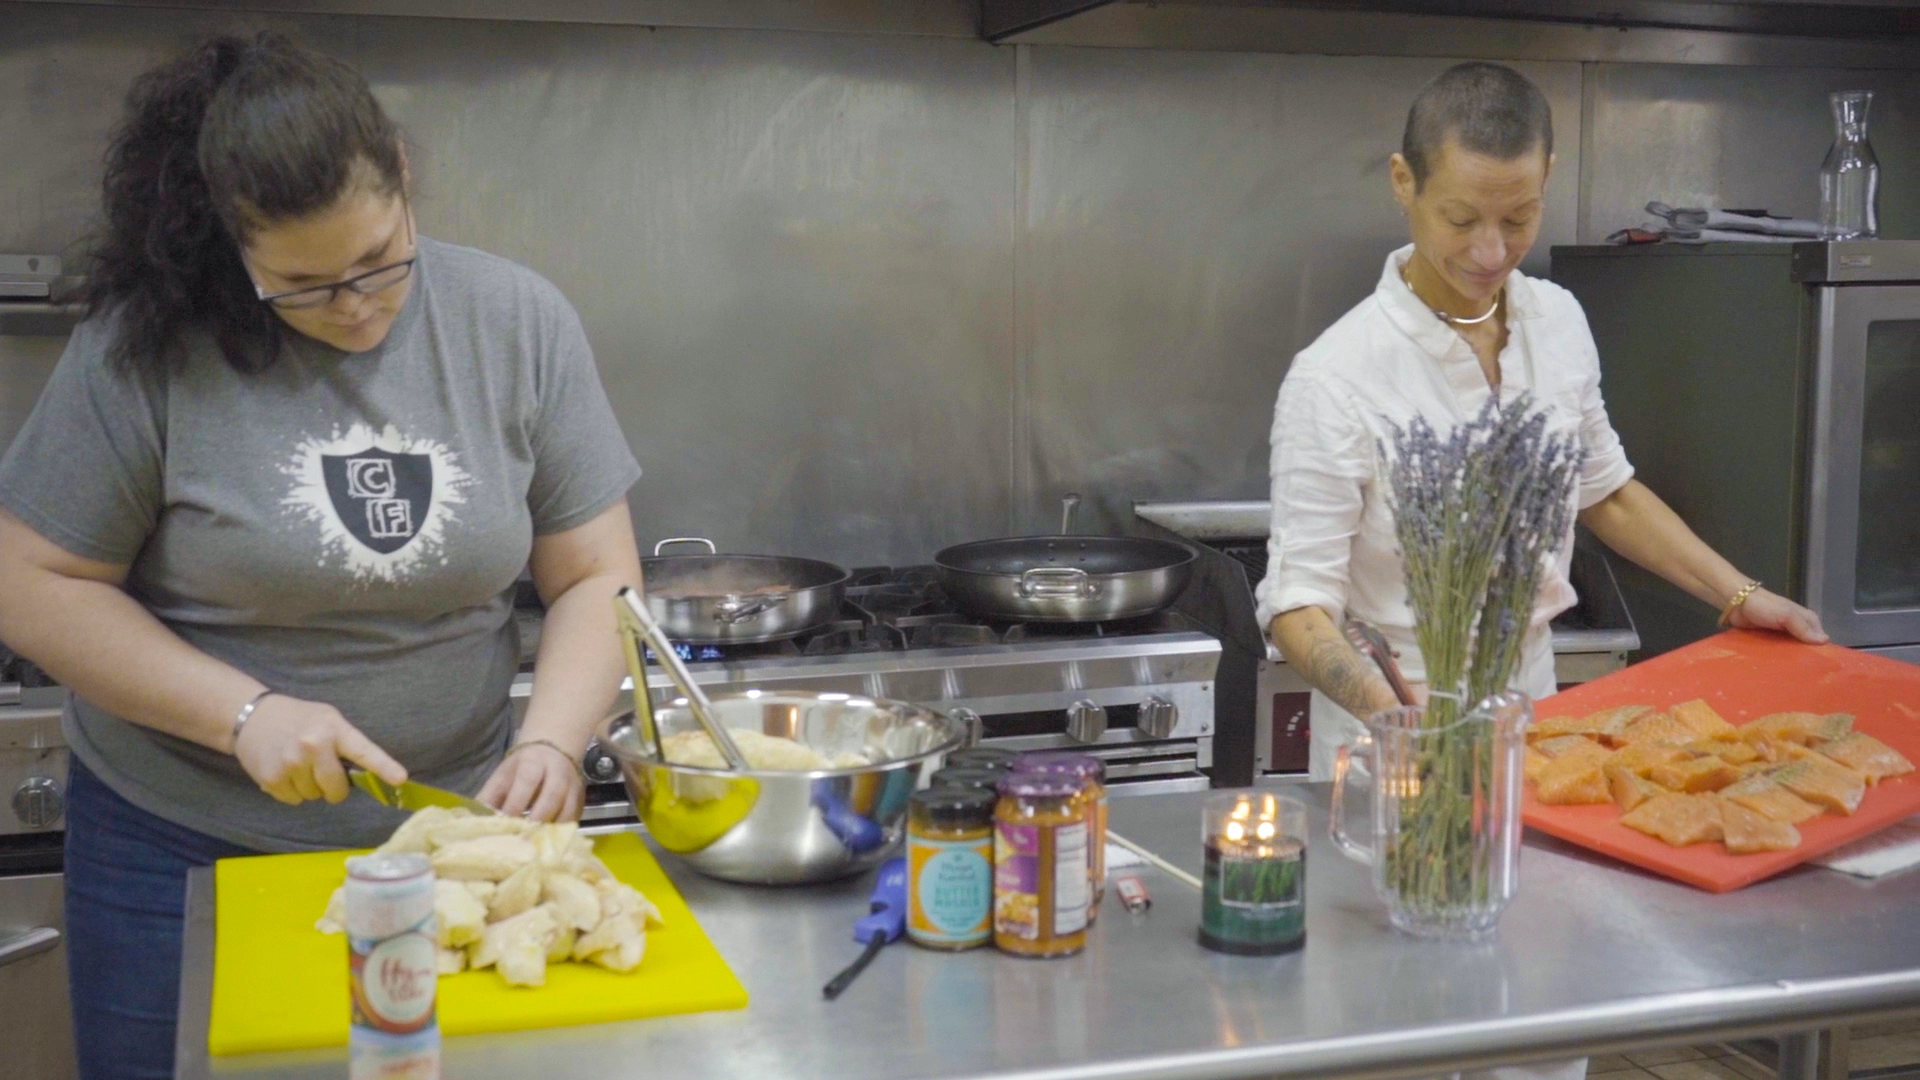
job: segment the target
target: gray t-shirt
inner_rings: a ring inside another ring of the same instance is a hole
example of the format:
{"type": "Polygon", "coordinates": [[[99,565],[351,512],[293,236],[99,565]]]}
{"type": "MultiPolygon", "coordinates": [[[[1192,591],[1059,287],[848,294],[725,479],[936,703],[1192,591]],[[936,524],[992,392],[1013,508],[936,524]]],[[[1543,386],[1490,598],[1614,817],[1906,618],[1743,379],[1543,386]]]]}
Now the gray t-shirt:
{"type": "MultiPolygon", "coordinates": [[[[519,643],[511,612],[513,582],[529,558],[532,537],[581,526],[620,498],[640,475],[600,384],[578,315],[547,280],[497,256],[421,238],[411,293],[382,346],[364,354],[344,354],[303,337],[262,374],[234,372],[208,338],[193,340],[186,369],[167,376],[117,376],[104,360],[115,323],[108,317],[79,325],[33,413],[0,464],[0,503],[59,547],[91,559],[132,565],[125,589],[190,644],[293,696],[330,703],[424,782],[472,793],[503,754],[519,643]]],[[[265,851],[377,843],[401,817],[357,793],[341,804],[282,805],[260,791],[231,757],[115,717],[76,696],[63,725],[73,753],[113,789],[140,808],[209,835],[265,851]]]]}

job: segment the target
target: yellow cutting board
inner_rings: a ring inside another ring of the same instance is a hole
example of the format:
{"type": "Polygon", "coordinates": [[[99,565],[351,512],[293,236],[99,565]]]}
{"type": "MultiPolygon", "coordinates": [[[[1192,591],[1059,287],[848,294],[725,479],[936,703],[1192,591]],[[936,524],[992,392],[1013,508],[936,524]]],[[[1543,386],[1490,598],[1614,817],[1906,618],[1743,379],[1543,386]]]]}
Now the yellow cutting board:
{"type": "MultiPolygon", "coordinates": [[[[214,972],[208,1050],[215,1056],[345,1045],[350,1021],[346,936],[322,934],[314,928],[333,889],[344,882],[346,851],[224,859],[216,863],[216,922],[214,972]]],[[[617,834],[596,841],[596,852],[619,879],[637,888],[659,907],[667,925],[648,932],[645,956],[637,971],[623,975],[587,963],[550,964],[545,986],[536,988],[510,988],[493,969],[441,977],[438,987],[439,1024],[444,1035],[517,1030],[746,1007],[748,996],[642,841],[632,834],[617,834]]]]}

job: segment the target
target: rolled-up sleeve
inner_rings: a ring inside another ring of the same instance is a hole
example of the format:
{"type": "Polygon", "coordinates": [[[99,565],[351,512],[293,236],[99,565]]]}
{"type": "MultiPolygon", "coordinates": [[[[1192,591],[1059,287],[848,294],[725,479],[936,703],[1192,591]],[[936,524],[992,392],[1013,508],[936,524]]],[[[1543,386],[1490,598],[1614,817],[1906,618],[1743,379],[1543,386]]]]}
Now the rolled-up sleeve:
{"type": "Polygon", "coordinates": [[[1634,472],[1619,438],[1612,426],[1603,400],[1597,348],[1582,310],[1576,302],[1571,304],[1581,348],[1582,362],[1577,402],[1580,414],[1578,433],[1586,454],[1577,486],[1578,508],[1584,510],[1601,502],[1632,479],[1634,472]]]}
{"type": "Polygon", "coordinates": [[[1282,382],[1271,435],[1271,492],[1272,514],[1267,575],[1257,588],[1257,617],[1264,632],[1276,615],[1311,605],[1321,607],[1338,622],[1346,606],[1353,538],[1363,513],[1366,491],[1373,474],[1374,440],[1343,397],[1322,379],[1307,373],[1294,373],[1282,382]]]}

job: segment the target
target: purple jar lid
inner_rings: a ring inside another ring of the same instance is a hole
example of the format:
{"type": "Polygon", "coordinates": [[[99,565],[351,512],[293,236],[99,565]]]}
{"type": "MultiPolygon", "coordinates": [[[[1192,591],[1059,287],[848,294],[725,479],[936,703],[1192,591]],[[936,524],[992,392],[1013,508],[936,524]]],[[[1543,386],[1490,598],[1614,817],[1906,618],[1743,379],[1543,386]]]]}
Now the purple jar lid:
{"type": "Polygon", "coordinates": [[[1026,772],[1017,772],[1004,777],[997,786],[1000,795],[1020,798],[1070,798],[1079,794],[1080,786],[1072,777],[1026,772]]]}
{"type": "Polygon", "coordinates": [[[1102,760],[1092,755],[1067,752],[1031,752],[1022,754],[1015,759],[1013,767],[1015,773],[1071,777],[1082,782],[1089,780],[1104,781],[1106,770],[1102,760]]]}

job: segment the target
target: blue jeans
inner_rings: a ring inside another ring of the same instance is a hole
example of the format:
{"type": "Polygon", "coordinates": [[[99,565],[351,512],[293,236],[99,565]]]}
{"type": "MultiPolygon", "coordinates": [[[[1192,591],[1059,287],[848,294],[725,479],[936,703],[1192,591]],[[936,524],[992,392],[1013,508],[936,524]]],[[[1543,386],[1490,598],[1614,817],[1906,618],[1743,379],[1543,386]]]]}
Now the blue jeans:
{"type": "Polygon", "coordinates": [[[142,1080],[173,1077],[186,875],[190,868],[253,852],[174,824],[127,803],[75,759],[70,762],[65,853],[65,912],[72,1007],[80,1080],[142,1080]]]}

